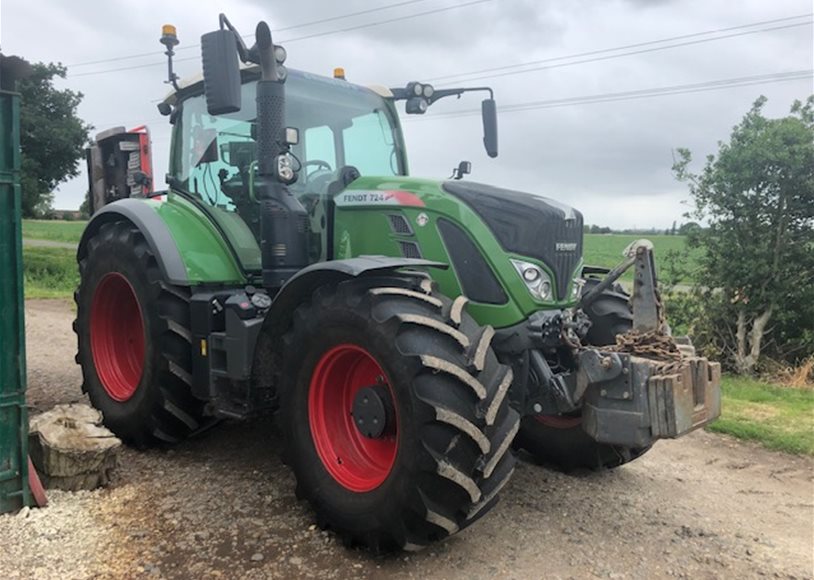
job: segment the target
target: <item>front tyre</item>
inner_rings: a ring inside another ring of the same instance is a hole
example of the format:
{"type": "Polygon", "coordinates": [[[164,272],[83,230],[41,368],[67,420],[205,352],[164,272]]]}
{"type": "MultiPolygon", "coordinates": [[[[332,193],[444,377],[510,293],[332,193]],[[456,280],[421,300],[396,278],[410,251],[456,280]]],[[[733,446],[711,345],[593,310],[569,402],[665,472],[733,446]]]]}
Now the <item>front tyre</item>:
{"type": "Polygon", "coordinates": [[[508,406],[507,391],[512,378],[510,369],[499,364],[490,347],[493,329],[480,327],[463,311],[464,297],[451,301],[430,289],[427,279],[410,275],[356,279],[318,289],[311,301],[299,307],[282,342],[281,412],[286,436],[286,458],[296,474],[298,496],[308,500],[316,512],[319,526],[337,531],[348,545],[364,545],[377,552],[420,549],[469,525],[495,505],[499,490],[509,481],[515,465],[510,445],[519,427],[519,415],[508,406]]]}
{"type": "Polygon", "coordinates": [[[581,417],[539,416],[528,416],[523,418],[522,425],[517,438],[517,446],[529,452],[536,460],[566,472],[578,469],[598,470],[615,468],[636,459],[650,448],[633,448],[600,443],[591,438],[581,427],[581,417]]]}

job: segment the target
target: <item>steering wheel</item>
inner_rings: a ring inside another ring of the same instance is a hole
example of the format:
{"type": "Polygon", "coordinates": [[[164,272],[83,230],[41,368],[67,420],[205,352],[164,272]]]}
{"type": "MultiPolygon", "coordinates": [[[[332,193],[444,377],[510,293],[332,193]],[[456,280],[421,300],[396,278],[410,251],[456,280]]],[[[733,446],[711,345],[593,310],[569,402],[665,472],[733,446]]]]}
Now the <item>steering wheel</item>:
{"type": "MultiPolygon", "coordinates": [[[[301,165],[305,168],[309,166],[316,166],[316,170],[323,169],[329,171],[333,171],[329,163],[323,160],[317,159],[314,159],[306,161],[301,165]]],[[[310,172],[310,173],[306,171],[306,176],[308,177],[316,171],[310,172]]]]}

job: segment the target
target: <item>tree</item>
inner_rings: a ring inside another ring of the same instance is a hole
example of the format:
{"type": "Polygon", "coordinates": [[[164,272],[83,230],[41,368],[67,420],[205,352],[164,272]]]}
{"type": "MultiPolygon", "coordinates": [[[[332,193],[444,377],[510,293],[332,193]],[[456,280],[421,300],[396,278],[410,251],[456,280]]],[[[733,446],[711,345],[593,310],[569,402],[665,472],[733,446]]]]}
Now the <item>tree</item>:
{"type": "Polygon", "coordinates": [[[21,94],[20,122],[22,211],[25,217],[37,217],[45,214],[51,205],[55,187],[69,178],[78,175],[79,161],[84,155],[84,149],[89,139],[89,131],[93,128],[77,116],[77,109],[83,97],[82,93],[66,89],[62,90],[55,88],[53,82],[55,77],[66,78],[66,68],[60,64],[37,63],[32,66],[32,74],[18,83],[18,90],[21,94]]]}
{"type": "Polygon", "coordinates": [[[678,230],[678,234],[684,236],[690,235],[700,230],[701,226],[695,222],[691,221],[681,225],[678,230]]]}
{"type": "Polygon", "coordinates": [[[82,203],[79,208],[81,219],[88,220],[91,216],[91,205],[90,190],[85,195],[82,203]]]}
{"type": "Polygon", "coordinates": [[[690,173],[691,153],[685,149],[679,150],[680,156],[673,169],[678,179],[687,182],[695,206],[692,216],[708,224],[707,228],[694,230],[689,238],[691,244],[704,250],[698,274],[697,287],[704,296],[703,307],[711,311],[704,318],[720,321],[715,330],[721,339],[723,354],[730,356],[735,370],[741,373],[754,373],[773,320],[783,328],[782,340],[811,340],[813,321],[811,304],[814,300],[814,141],[814,95],[804,103],[795,102],[788,117],[776,119],[765,118],[762,113],[766,98],[761,96],[732,132],[728,143],[720,143],[717,155],[708,156],[701,174],[690,173]],[[796,324],[789,326],[790,317],[796,324]]]}

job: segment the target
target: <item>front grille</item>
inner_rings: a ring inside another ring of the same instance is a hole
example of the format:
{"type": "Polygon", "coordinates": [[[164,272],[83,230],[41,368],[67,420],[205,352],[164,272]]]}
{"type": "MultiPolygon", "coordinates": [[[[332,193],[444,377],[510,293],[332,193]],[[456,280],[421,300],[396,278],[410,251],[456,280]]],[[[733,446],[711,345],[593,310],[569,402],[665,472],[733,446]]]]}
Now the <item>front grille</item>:
{"type": "Polygon", "coordinates": [[[537,254],[542,259],[550,264],[557,276],[557,285],[558,297],[561,301],[567,298],[566,293],[574,271],[582,256],[583,234],[583,221],[580,214],[579,219],[561,220],[554,221],[550,224],[551,234],[543,238],[553,240],[554,252],[538,250],[537,254]],[[557,244],[562,242],[575,244],[576,249],[567,251],[557,251],[557,244]]]}
{"type": "Polygon", "coordinates": [[[388,215],[390,226],[394,233],[402,235],[413,235],[413,231],[405,217],[401,215],[396,214],[388,215]]]}
{"type": "Polygon", "coordinates": [[[560,300],[565,299],[568,287],[576,267],[582,257],[583,243],[583,218],[580,212],[552,200],[526,193],[507,190],[465,181],[448,181],[443,184],[444,190],[464,201],[483,219],[504,249],[508,252],[537,259],[548,265],[554,271],[557,296],[560,300]]]}
{"type": "Polygon", "coordinates": [[[399,242],[403,256],[407,258],[413,258],[418,259],[422,258],[422,256],[418,244],[414,242],[401,241],[399,242]]]}

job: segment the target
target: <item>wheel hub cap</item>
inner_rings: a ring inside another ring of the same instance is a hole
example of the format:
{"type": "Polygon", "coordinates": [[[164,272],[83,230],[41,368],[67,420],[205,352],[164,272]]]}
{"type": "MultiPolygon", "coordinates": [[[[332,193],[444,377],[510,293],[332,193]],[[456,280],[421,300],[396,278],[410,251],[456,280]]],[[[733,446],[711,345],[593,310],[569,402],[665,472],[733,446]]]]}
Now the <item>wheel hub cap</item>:
{"type": "Polygon", "coordinates": [[[354,492],[367,492],[379,487],[387,478],[394,467],[398,446],[397,413],[391,402],[393,398],[391,387],[387,384],[386,375],[376,359],[364,348],[353,344],[341,344],[326,351],[315,366],[309,386],[308,401],[309,426],[316,451],[325,469],[337,483],[354,492]],[[358,419],[362,419],[362,425],[357,424],[358,419]],[[388,414],[388,405],[393,410],[388,414]]]}
{"type": "Polygon", "coordinates": [[[90,343],[95,370],[104,389],[113,400],[124,403],[133,396],[141,380],[144,368],[145,347],[144,326],[141,309],[132,286],[125,276],[115,271],[105,275],[95,289],[91,305],[90,320],[90,343]]]}
{"type": "Polygon", "coordinates": [[[352,414],[356,428],[365,438],[376,439],[382,437],[392,420],[392,406],[388,387],[379,385],[372,387],[364,387],[358,390],[354,399],[352,410],[352,414]]]}

